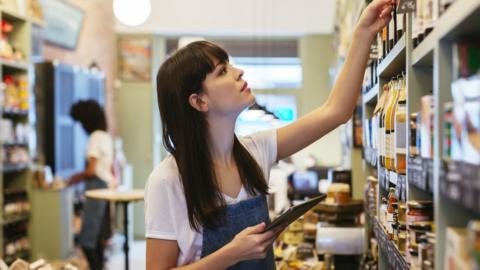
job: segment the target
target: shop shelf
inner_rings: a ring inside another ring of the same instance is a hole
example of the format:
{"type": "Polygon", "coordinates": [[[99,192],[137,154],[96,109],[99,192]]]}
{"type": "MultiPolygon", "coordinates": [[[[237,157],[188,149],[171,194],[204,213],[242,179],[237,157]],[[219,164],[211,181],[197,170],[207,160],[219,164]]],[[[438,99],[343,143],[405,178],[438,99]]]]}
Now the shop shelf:
{"type": "Polygon", "coordinates": [[[16,70],[21,71],[28,71],[28,69],[29,67],[27,62],[17,61],[2,59],[0,57],[0,65],[2,65],[2,67],[16,70]]]}
{"type": "Polygon", "coordinates": [[[412,66],[417,67],[432,67],[433,65],[433,53],[434,47],[436,43],[436,36],[434,31],[432,31],[412,52],[412,66]]]}
{"type": "Polygon", "coordinates": [[[439,40],[457,40],[468,37],[477,36],[480,30],[480,0],[456,0],[439,19],[433,31],[432,31],[439,40]]]}
{"type": "Polygon", "coordinates": [[[25,170],[29,167],[29,163],[22,163],[18,164],[4,164],[3,167],[3,172],[6,173],[11,173],[20,172],[25,170]]]}
{"type": "Polygon", "coordinates": [[[11,118],[15,118],[24,117],[28,116],[28,110],[9,109],[8,109],[4,109],[2,112],[3,117],[11,118]]]}
{"type": "Polygon", "coordinates": [[[30,214],[28,213],[25,214],[9,216],[5,216],[2,223],[4,225],[2,226],[13,224],[19,222],[28,221],[30,217],[30,214]]]}
{"type": "Polygon", "coordinates": [[[400,270],[406,270],[410,268],[404,256],[400,252],[396,246],[389,238],[386,232],[376,217],[374,217],[371,219],[373,222],[373,230],[376,237],[378,241],[378,245],[381,250],[383,250],[387,257],[388,262],[391,269],[400,270]]]}
{"type": "Polygon", "coordinates": [[[362,100],[364,104],[370,104],[376,101],[379,91],[379,85],[377,82],[377,84],[362,96],[362,100]]]}
{"type": "Polygon", "coordinates": [[[465,208],[470,210],[480,217],[480,183],[479,185],[480,166],[469,164],[464,162],[452,161],[447,162],[443,162],[440,171],[440,193],[444,196],[456,202],[465,208]]]}
{"type": "Polygon", "coordinates": [[[339,204],[337,203],[330,203],[324,202],[326,201],[321,202],[313,208],[315,212],[320,213],[324,212],[328,213],[345,214],[352,214],[356,215],[361,214],[364,210],[364,205],[363,200],[356,199],[352,199],[348,202],[339,204]]]}
{"type": "Polygon", "coordinates": [[[480,30],[480,0],[457,0],[438,20],[433,30],[412,52],[412,66],[433,66],[433,51],[439,40],[456,40],[473,35],[477,35],[480,30]]]}
{"type": "Polygon", "coordinates": [[[405,70],[406,58],[406,35],[403,35],[394,47],[378,66],[378,72],[379,76],[388,79],[399,74],[405,70]]]}
{"type": "Polygon", "coordinates": [[[5,17],[6,19],[16,21],[23,22],[27,21],[27,17],[21,14],[16,11],[6,8],[2,6],[0,9],[1,14],[2,12],[2,17],[5,17]]]}
{"type": "Polygon", "coordinates": [[[431,159],[427,159],[419,157],[408,157],[408,182],[413,186],[421,190],[431,193],[433,192],[433,160],[431,159]]]}

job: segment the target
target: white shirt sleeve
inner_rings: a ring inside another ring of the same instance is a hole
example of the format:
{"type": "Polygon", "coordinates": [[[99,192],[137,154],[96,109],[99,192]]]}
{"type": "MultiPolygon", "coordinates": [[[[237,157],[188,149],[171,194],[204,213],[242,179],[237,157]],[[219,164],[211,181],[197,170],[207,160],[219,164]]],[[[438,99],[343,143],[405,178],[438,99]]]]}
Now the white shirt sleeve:
{"type": "Polygon", "coordinates": [[[254,133],[250,135],[240,138],[240,140],[250,153],[257,161],[264,172],[264,173],[268,182],[270,170],[277,161],[277,129],[272,129],[270,130],[262,131],[254,133]]]}
{"type": "Polygon", "coordinates": [[[145,189],[145,232],[147,238],[152,238],[170,240],[178,240],[175,225],[176,216],[172,213],[178,207],[174,200],[174,179],[169,179],[168,173],[165,174],[161,172],[161,165],[153,171],[148,180],[145,189]]]}

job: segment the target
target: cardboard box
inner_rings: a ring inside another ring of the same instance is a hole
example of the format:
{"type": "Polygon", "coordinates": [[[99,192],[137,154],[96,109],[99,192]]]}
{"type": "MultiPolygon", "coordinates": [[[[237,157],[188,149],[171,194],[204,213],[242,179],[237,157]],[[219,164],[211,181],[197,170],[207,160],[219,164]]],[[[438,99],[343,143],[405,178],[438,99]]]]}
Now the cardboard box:
{"type": "Polygon", "coordinates": [[[467,249],[468,245],[468,230],[465,228],[459,228],[447,227],[446,234],[445,256],[444,261],[444,265],[446,270],[471,270],[472,268],[471,262],[472,261],[467,249]]]}

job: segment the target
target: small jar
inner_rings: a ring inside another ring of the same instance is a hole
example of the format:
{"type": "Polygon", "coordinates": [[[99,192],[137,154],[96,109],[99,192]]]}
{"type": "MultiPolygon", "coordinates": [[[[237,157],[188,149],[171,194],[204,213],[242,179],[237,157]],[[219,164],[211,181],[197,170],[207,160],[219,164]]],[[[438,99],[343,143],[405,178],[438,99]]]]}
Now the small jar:
{"type": "Polygon", "coordinates": [[[398,248],[401,254],[404,255],[406,250],[406,247],[407,235],[405,231],[400,231],[398,235],[398,248]]]}
{"type": "Polygon", "coordinates": [[[432,228],[433,222],[429,221],[419,221],[417,222],[413,222],[415,223],[409,225],[409,229],[408,230],[409,234],[410,242],[412,245],[416,245],[421,242],[428,242],[426,233],[431,232],[432,228]]]}
{"type": "Polygon", "coordinates": [[[406,223],[406,219],[407,205],[403,203],[399,203],[398,208],[398,221],[401,223],[406,223]]]}
{"type": "Polygon", "coordinates": [[[338,183],[333,183],[328,187],[327,196],[327,201],[332,202],[339,204],[346,203],[350,201],[350,187],[348,184],[338,183]]]}

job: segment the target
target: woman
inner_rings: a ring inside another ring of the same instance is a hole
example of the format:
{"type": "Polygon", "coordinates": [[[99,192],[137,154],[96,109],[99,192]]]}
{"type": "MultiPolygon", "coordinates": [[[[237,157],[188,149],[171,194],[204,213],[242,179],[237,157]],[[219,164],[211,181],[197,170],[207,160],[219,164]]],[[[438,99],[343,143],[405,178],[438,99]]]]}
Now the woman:
{"type": "Polygon", "coordinates": [[[242,79],[243,71],[229,64],[227,53],[216,45],[206,41],[194,42],[181,49],[164,62],[157,75],[157,93],[162,123],[164,144],[171,155],[164,159],[151,173],[145,189],[145,213],[147,245],[147,269],[275,269],[271,246],[275,238],[282,229],[263,231],[268,220],[268,212],[265,197],[268,190],[267,182],[269,169],[275,162],[291,155],[315,141],[350,118],[359,95],[371,43],[377,32],[387,24],[394,0],[375,0],[366,8],[354,32],[355,53],[349,53],[342,71],[326,103],[297,121],[285,127],[240,138],[234,135],[235,123],[238,115],[255,101],[248,84],[242,79]]]}
{"type": "MultiPolygon", "coordinates": [[[[73,185],[80,182],[85,182],[85,190],[107,188],[113,185],[113,176],[112,172],[113,158],[113,143],[111,138],[107,131],[107,124],[105,115],[101,106],[95,100],[87,100],[85,101],[80,101],[72,105],[70,112],[71,117],[76,121],[80,122],[84,130],[89,136],[88,145],[86,150],[87,164],[85,170],[74,175],[68,180],[68,185],[73,185]]],[[[82,227],[78,239],[84,253],[92,270],[102,270],[104,259],[104,246],[105,242],[110,236],[109,211],[107,202],[103,201],[87,199],[84,205],[84,213],[82,223],[82,227]]]]}

